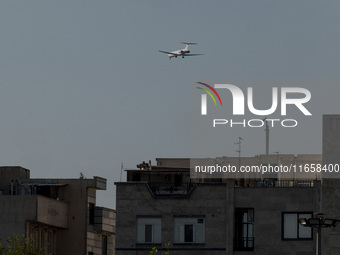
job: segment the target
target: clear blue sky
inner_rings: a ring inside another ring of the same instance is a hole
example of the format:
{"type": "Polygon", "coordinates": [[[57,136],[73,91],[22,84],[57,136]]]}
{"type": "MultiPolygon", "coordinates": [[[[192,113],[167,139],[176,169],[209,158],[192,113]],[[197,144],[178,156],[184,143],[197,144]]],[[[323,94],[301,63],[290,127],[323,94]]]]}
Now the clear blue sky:
{"type": "MultiPolygon", "coordinates": [[[[193,82],[212,79],[226,80],[230,77],[251,79],[276,78],[338,79],[340,67],[339,1],[275,1],[271,0],[245,1],[153,1],[81,0],[67,1],[0,1],[0,165],[18,165],[30,169],[33,177],[62,178],[78,178],[81,171],[89,178],[95,175],[108,178],[108,192],[98,192],[100,205],[115,207],[113,181],[119,181],[121,161],[128,168],[134,168],[137,163],[158,157],[186,157],[190,156],[189,135],[189,100],[193,82]],[[169,60],[165,54],[160,54],[158,50],[176,50],[181,48],[180,41],[191,41],[200,43],[191,48],[192,53],[204,53],[204,56],[169,60]]],[[[339,85],[333,82],[309,87],[312,93],[314,125],[296,137],[292,137],[292,145],[285,147],[286,140],[278,141],[271,147],[283,153],[321,153],[321,113],[339,113],[339,85]]],[[[264,153],[249,145],[244,153],[251,155],[264,153]]],[[[235,147],[231,146],[226,152],[230,156],[235,156],[235,147]]],[[[236,141],[236,134],[230,137],[230,141],[236,141]]],[[[251,143],[251,134],[241,134],[249,137],[251,143]]]]}

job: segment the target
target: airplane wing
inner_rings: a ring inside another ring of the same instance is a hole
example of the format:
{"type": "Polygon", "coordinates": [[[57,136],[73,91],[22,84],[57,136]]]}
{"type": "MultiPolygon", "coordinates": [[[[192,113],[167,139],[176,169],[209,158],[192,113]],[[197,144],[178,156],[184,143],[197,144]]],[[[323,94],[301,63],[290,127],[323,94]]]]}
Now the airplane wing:
{"type": "Polygon", "coordinates": [[[159,50],[159,52],[169,54],[173,54],[175,53],[164,51],[159,50]]]}
{"type": "Polygon", "coordinates": [[[196,56],[203,55],[205,54],[186,54],[183,56],[196,56]]]}

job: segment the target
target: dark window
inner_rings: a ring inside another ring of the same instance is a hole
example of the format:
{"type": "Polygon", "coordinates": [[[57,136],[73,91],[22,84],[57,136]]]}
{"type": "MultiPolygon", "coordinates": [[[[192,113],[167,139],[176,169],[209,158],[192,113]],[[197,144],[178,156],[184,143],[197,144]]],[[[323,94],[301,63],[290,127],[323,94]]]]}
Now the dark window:
{"type": "Polygon", "coordinates": [[[51,197],[51,190],[50,186],[38,186],[37,188],[37,192],[36,194],[48,197],[51,197]]]}
{"type": "Polygon", "coordinates": [[[47,245],[48,247],[47,251],[48,249],[48,254],[52,254],[54,250],[54,238],[53,231],[51,230],[49,231],[48,232],[48,236],[47,241],[48,241],[47,245]]]}
{"type": "Polygon", "coordinates": [[[175,176],[175,184],[174,182],[175,187],[178,187],[182,185],[182,175],[178,174],[176,175],[175,176]]]}
{"type": "Polygon", "coordinates": [[[94,253],[92,252],[88,252],[88,255],[94,255],[94,253]]]}
{"type": "Polygon", "coordinates": [[[309,212],[289,212],[287,213],[282,213],[282,239],[285,240],[312,240],[312,228],[308,227],[304,227],[300,225],[298,219],[301,218],[311,218],[313,213],[309,212]]]}
{"type": "Polygon", "coordinates": [[[151,243],[153,241],[152,238],[152,230],[153,226],[150,224],[146,224],[145,227],[145,242],[147,242],[151,243]]]}
{"type": "Polygon", "coordinates": [[[107,236],[103,235],[102,238],[102,255],[107,255],[107,236]]]}
{"type": "Polygon", "coordinates": [[[95,205],[93,203],[89,203],[89,224],[93,225],[94,224],[95,214],[94,216],[95,205]]]}
{"type": "Polygon", "coordinates": [[[141,179],[140,173],[132,173],[132,180],[130,181],[134,181],[139,182],[141,179]]]}
{"type": "Polygon", "coordinates": [[[235,211],[235,229],[234,246],[234,250],[253,250],[254,248],[254,209],[246,208],[236,208],[235,211]]]}
{"type": "Polygon", "coordinates": [[[157,243],[157,244],[161,243],[161,218],[159,217],[145,217],[141,216],[137,218],[137,243],[157,243]]]}
{"type": "Polygon", "coordinates": [[[185,225],[185,242],[193,242],[193,225],[185,225]]]}
{"type": "Polygon", "coordinates": [[[193,216],[189,215],[191,216],[175,216],[174,221],[174,243],[204,243],[205,241],[205,229],[204,216],[193,216]]]}

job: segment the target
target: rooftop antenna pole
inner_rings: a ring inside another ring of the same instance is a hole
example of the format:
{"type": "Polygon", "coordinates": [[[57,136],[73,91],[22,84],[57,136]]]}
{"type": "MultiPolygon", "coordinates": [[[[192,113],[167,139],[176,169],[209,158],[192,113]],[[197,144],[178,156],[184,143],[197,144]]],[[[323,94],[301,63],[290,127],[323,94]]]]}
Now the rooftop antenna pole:
{"type": "Polygon", "coordinates": [[[239,167],[240,169],[241,154],[241,141],[244,140],[240,137],[238,138],[239,140],[239,142],[233,144],[237,144],[238,146],[238,150],[235,151],[238,152],[239,163],[239,167]]]}
{"type": "MultiPolygon", "coordinates": [[[[279,151],[274,151],[276,152],[272,152],[277,154],[277,164],[280,168],[281,163],[280,160],[280,156],[279,151]]],[[[278,178],[279,176],[278,180],[280,181],[281,177],[280,172],[278,172],[278,178]]]]}
{"type": "Polygon", "coordinates": [[[122,181],[122,177],[123,167],[123,162],[121,162],[121,166],[120,179],[120,183],[122,181]]]}
{"type": "MultiPolygon", "coordinates": [[[[241,141],[244,140],[240,137],[238,138],[239,140],[239,142],[233,144],[238,144],[238,150],[235,151],[238,152],[238,167],[240,172],[241,162],[241,141]]],[[[244,179],[242,176],[241,181],[241,185],[243,188],[244,184],[244,179]]]]}
{"type": "Polygon", "coordinates": [[[270,154],[269,153],[269,128],[267,120],[266,119],[268,118],[264,118],[263,121],[265,121],[266,125],[265,131],[266,133],[266,155],[270,154]]]}

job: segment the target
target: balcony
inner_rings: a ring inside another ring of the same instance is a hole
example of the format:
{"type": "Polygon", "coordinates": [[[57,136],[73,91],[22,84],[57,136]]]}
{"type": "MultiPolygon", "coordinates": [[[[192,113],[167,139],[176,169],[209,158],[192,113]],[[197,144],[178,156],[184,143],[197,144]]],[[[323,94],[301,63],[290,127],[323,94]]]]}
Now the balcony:
{"type": "Polygon", "coordinates": [[[36,196],[37,206],[37,221],[46,224],[62,228],[67,228],[68,226],[68,204],[64,202],[38,195],[36,196]]]}
{"type": "Polygon", "coordinates": [[[59,228],[68,228],[68,204],[64,202],[38,195],[22,196],[18,196],[2,195],[0,198],[0,213],[2,217],[0,226],[1,225],[2,229],[5,225],[9,226],[25,226],[27,221],[32,222],[36,222],[48,225],[59,228]]]}
{"type": "Polygon", "coordinates": [[[195,189],[196,185],[195,183],[183,183],[179,185],[175,185],[175,183],[168,183],[170,182],[164,183],[156,183],[152,182],[154,183],[148,183],[148,186],[150,191],[153,195],[154,196],[172,196],[170,197],[177,196],[188,196],[195,189]]]}

